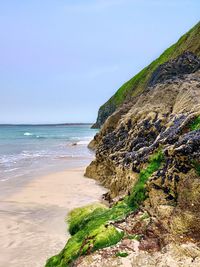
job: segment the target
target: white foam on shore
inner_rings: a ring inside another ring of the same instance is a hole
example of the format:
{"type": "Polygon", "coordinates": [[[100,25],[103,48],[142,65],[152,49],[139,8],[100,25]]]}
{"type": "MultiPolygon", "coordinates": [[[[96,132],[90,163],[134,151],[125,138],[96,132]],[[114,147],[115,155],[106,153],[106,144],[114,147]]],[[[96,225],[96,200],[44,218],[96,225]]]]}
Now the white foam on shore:
{"type": "Polygon", "coordinates": [[[90,140],[85,141],[87,140],[83,141],[81,141],[77,142],[77,145],[88,145],[90,142],[90,140]]]}
{"type": "Polygon", "coordinates": [[[12,172],[18,170],[20,168],[13,168],[9,169],[3,171],[5,172],[12,172]]]}
{"type": "Polygon", "coordinates": [[[33,134],[29,132],[25,132],[24,135],[25,136],[32,136],[33,134]]]}

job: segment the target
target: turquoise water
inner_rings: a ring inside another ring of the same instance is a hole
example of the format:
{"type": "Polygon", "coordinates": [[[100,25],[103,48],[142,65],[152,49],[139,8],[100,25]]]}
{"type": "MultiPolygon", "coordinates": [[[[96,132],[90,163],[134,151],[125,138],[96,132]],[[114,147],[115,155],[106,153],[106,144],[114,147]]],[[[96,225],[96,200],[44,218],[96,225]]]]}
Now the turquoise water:
{"type": "Polygon", "coordinates": [[[68,125],[34,126],[6,126],[0,125],[0,181],[6,181],[16,177],[25,176],[29,177],[40,174],[50,172],[54,170],[62,170],[69,167],[84,166],[90,162],[94,154],[86,147],[97,131],[90,129],[91,125],[68,125]],[[76,143],[76,145],[72,144],[76,143]]]}

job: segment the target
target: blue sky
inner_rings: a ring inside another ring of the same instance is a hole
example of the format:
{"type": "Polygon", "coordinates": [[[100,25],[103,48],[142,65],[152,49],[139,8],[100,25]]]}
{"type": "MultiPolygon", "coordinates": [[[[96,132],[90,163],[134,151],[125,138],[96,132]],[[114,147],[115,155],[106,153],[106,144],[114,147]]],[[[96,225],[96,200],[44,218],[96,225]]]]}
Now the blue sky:
{"type": "Polygon", "coordinates": [[[98,109],[121,85],[158,56],[166,48],[173,43],[199,20],[200,1],[190,0],[170,0],[166,1],[156,0],[54,0],[5,0],[0,0],[0,111],[0,123],[49,123],[72,122],[91,122],[95,121],[98,109]]]}

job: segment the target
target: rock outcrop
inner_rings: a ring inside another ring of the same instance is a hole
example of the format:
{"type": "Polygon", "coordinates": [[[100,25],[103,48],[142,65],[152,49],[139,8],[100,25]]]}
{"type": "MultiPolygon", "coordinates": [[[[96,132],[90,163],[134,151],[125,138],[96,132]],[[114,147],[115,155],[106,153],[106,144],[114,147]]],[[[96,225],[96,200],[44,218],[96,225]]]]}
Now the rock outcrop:
{"type": "MultiPolygon", "coordinates": [[[[200,47],[199,43],[200,37],[200,21],[188,32],[179,39],[178,42],[174,44],[170,47],[158,58],[149,65],[137,74],[131,79],[120,87],[116,93],[104,104],[100,107],[96,123],[93,126],[93,128],[99,128],[103,125],[107,118],[111,115],[120,107],[126,102],[129,101],[142,93],[150,83],[151,86],[155,79],[159,79],[155,71],[156,69],[160,74],[161,70],[158,69],[160,65],[176,58],[181,55],[186,51],[189,51],[193,53],[198,56],[200,56],[200,47]]],[[[184,74],[190,72],[191,65],[189,56],[184,62],[184,57],[179,59],[179,68],[177,62],[175,70],[171,65],[171,71],[170,75],[171,77],[177,74],[177,72],[184,74]]],[[[194,63],[194,57],[191,54],[191,58],[194,63]]]]}
{"type": "Polygon", "coordinates": [[[150,174],[145,186],[146,197],[141,206],[142,211],[147,213],[150,220],[146,225],[139,219],[137,214],[130,215],[114,225],[122,230],[128,235],[133,233],[142,237],[138,242],[124,239],[114,247],[105,249],[85,258],[80,259],[77,266],[84,266],[90,261],[91,266],[117,266],[155,266],[155,261],[157,266],[199,266],[200,258],[199,249],[200,235],[200,63],[200,58],[190,52],[186,52],[175,59],[160,65],[153,73],[148,86],[145,91],[128,103],[124,105],[108,118],[93,142],[93,146],[96,150],[96,158],[86,170],[86,176],[94,178],[102,183],[110,191],[103,197],[112,203],[131,195],[135,187],[138,187],[138,179],[147,167],[149,160],[156,153],[163,153],[164,158],[160,167],[150,174]],[[126,260],[115,256],[122,252],[127,256],[126,260]]]}
{"type": "MultiPolygon", "coordinates": [[[[197,120],[200,115],[200,80],[199,59],[194,56],[195,62],[197,62],[196,69],[190,68],[191,74],[173,76],[173,80],[165,71],[165,77],[162,78],[162,83],[158,83],[154,87],[150,87],[142,94],[138,97],[136,101],[129,110],[127,114],[123,115],[115,126],[108,129],[106,124],[96,138],[97,140],[96,158],[88,167],[85,175],[96,179],[109,189],[109,193],[106,197],[109,199],[129,194],[137,180],[138,174],[144,167],[147,163],[150,156],[159,150],[163,151],[165,159],[162,168],[151,177],[147,183],[149,211],[161,218],[168,229],[170,219],[170,231],[185,233],[189,231],[192,236],[198,236],[200,232],[196,222],[200,220],[200,190],[199,192],[200,183],[198,171],[194,171],[200,163],[200,129],[192,130],[191,125],[197,120]],[[190,199],[189,204],[185,199],[190,199]]],[[[191,58],[191,53],[188,53],[167,64],[170,73],[171,71],[170,65],[173,67],[179,67],[181,59],[187,57],[191,58]]],[[[159,70],[163,71],[163,66],[159,66],[159,70]]]]}
{"type": "Polygon", "coordinates": [[[148,84],[149,87],[155,86],[156,84],[166,82],[166,81],[183,77],[183,75],[195,72],[200,68],[200,61],[198,57],[194,54],[188,51],[187,51],[182,54],[182,55],[175,59],[165,63],[161,65],[154,71],[150,80],[148,84]]]}
{"type": "Polygon", "coordinates": [[[113,114],[106,119],[101,129],[89,146],[96,150],[96,157],[86,169],[86,176],[95,179],[107,188],[108,192],[103,197],[110,206],[92,206],[80,208],[72,212],[69,221],[69,226],[71,237],[62,251],[47,262],[47,267],[82,266],[170,266],[181,267],[191,266],[198,267],[200,263],[200,135],[200,60],[199,56],[200,48],[200,24],[197,24],[188,34],[181,38],[177,44],[167,52],[168,57],[160,59],[148,67],[139,77],[144,82],[144,74],[146,79],[142,89],[116,109],[113,114]],[[185,51],[184,47],[192,47],[192,50],[185,51]]]}

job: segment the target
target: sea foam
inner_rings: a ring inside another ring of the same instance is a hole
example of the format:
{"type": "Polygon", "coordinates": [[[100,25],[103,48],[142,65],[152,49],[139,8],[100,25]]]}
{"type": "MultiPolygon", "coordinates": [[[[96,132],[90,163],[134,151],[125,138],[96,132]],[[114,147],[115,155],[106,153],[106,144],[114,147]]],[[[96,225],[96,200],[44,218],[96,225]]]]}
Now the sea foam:
{"type": "Polygon", "coordinates": [[[25,132],[24,135],[25,136],[32,136],[33,134],[29,132],[25,132]]]}

